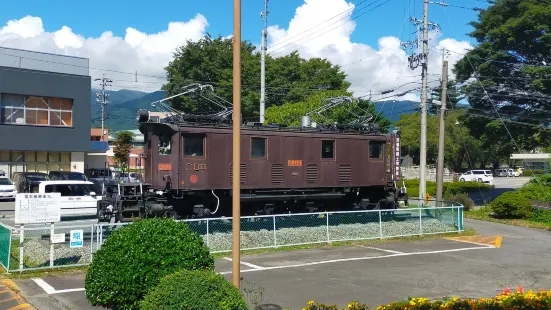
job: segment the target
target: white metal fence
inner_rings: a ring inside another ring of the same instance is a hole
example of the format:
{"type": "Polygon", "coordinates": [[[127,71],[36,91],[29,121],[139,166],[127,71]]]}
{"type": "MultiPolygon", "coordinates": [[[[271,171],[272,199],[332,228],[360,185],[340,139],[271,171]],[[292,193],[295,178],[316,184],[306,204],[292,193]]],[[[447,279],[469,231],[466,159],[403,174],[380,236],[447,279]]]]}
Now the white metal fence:
{"type": "MultiPolygon", "coordinates": [[[[395,210],[383,210],[328,212],[241,217],[241,250],[247,250],[283,247],[310,244],[373,239],[377,239],[447,233],[463,231],[463,205],[444,201],[443,207],[408,208],[395,210]]],[[[56,225],[36,227],[12,227],[4,225],[0,227],[0,262],[8,271],[21,271],[53,268],[82,266],[91,263],[94,254],[114,231],[131,223],[73,225],[62,223],[56,225]],[[77,247],[70,246],[70,232],[82,233],[82,244],[77,247]],[[58,243],[52,243],[52,235],[56,238],[58,243]]],[[[232,252],[232,218],[227,218],[184,220],[195,232],[202,236],[211,253],[232,252]]]]}

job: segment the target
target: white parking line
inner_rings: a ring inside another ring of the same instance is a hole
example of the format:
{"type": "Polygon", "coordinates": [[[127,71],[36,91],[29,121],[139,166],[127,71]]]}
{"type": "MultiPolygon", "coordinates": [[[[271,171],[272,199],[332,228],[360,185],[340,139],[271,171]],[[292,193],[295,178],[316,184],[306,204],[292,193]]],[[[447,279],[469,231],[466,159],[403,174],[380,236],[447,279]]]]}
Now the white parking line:
{"type": "MultiPolygon", "coordinates": [[[[249,263],[248,262],[240,261],[240,265],[241,264],[255,269],[252,270],[264,270],[265,268],[260,266],[249,263]]],[[[228,261],[232,261],[232,258],[228,257],[223,257],[223,259],[228,261]]]]}
{"type": "Polygon", "coordinates": [[[359,245],[359,247],[365,248],[367,249],[371,249],[387,252],[395,254],[404,254],[405,252],[396,251],[392,250],[385,249],[373,247],[359,245]]]}
{"type": "MultiPolygon", "coordinates": [[[[250,272],[264,270],[284,269],[316,265],[354,261],[368,260],[385,258],[405,256],[422,255],[435,254],[455,252],[473,250],[488,249],[492,249],[496,247],[490,246],[482,246],[480,247],[474,247],[453,249],[432,251],[416,252],[404,253],[400,253],[370,257],[359,257],[321,261],[306,263],[291,265],[274,266],[270,267],[265,267],[262,269],[255,269],[241,270],[241,272],[250,272]]],[[[218,274],[229,274],[233,271],[228,271],[226,272],[221,272],[218,274]]]]}
{"type": "Polygon", "coordinates": [[[33,278],[32,280],[45,291],[48,295],[55,294],[83,291],[86,290],[83,288],[77,288],[73,289],[57,290],[53,288],[53,287],[42,279],[38,278],[33,278]]]}
{"type": "MultiPolygon", "coordinates": [[[[332,263],[378,259],[395,257],[419,255],[439,254],[472,250],[495,249],[495,246],[485,245],[484,246],[441,250],[417,252],[410,252],[408,253],[376,248],[372,248],[375,249],[389,252],[393,254],[386,255],[365,257],[356,257],[350,258],[329,260],[305,263],[300,264],[264,267],[241,261],[240,264],[251,267],[253,269],[247,269],[241,270],[242,273],[247,272],[282,269],[318,265],[332,263]]],[[[84,291],[84,288],[67,289],[63,290],[57,290],[40,278],[33,278],[32,280],[48,294],[58,294],[63,293],[84,291]]],[[[223,275],[232,273],[232,271],[226,271],[217,273],[223,275]]],[[[232,259],[228,257],[222,258],[227,261],[232,261],[232,259]]]]}

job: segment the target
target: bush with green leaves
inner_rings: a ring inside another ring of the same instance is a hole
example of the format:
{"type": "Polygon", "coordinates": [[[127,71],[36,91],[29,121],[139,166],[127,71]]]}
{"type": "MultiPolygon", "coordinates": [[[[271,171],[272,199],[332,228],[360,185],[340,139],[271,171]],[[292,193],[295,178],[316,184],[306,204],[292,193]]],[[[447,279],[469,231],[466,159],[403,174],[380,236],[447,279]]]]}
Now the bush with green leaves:
{"type": "Polygon", "coordinates": [[[102,306],[113,309],[138,309],[139,303],[150,289],[156,286],[162,277],[180,270],[214,270],[214,260],[203,241],[202,237],[196,233],[184,222],[178,222],[171,219],[161,219],[155,218],[140,220],[115,230],[94,255],[93,260],[86,274],[85,285],[86,296],[92,305],[102,306]]]}
{"type": "Polygon", "coordinates": [[[140,309],[145,310],[172,309],[202,309],[237,310],[247,310],[248,306],[240,290],[234,286],[222,276],[213,272],[205,271],[189,271],[185,270],[167,276],[162,279],[158,285],[147,294],[141,303],[140,309]]]}
{"type": "Polygon", "coordinates": [[[521,219],[530,217],[532,215],[533,209],[529,200],[522,192],[516,191],[509,191],[502,194],[490,203],[493,212],[496,217],[501,218],[521,219]]]}
{"type": "Polygon", "coordinates": [[[448,196],[444,199],[447,201],[460,203],[464,207],[463,210],[466,211],[470,211],[474,206],[474,202],[468,195],[464,193],[459,193],[461,194],[457,194],[450,196],[448,196]]]}

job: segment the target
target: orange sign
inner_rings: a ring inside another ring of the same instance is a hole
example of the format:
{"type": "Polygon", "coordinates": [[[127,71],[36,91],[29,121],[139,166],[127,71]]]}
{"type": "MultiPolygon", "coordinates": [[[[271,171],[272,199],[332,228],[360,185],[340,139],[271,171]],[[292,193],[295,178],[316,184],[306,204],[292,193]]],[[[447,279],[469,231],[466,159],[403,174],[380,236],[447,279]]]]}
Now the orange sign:
{"type": "Polygon", "coordinates": [[[293,167],[301,167],[302,165],[302,160],[288,160],[288,166],[293,167]]]}
{"type": "Polygon", "coordinates": [[[168,171],[172,170],[172,168],[170,163],[159,163],[158,166],[158,170],[161,171],[168,171]]]}
{"type": "Polygon", "coordinates": [[[193,183],[195,183],[199,180],[198,179],[197,175],[192,175],[190,177],[190,181],[193,183]]]}

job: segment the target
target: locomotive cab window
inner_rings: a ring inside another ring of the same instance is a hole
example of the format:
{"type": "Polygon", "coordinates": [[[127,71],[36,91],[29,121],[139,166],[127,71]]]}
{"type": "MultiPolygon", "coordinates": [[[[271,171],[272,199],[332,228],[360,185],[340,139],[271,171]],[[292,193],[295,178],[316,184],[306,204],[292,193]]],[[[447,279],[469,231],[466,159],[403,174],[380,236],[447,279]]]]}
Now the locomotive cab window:
{"type": "Polygon", "coordinates": [[[170,155],[172,152],[172,136],[168,134],[160,134],[159,137],[159,155],[170,155]]]}
{"type": "Polygon", "coordinates": [[[335,141],[333,140],[322,140],[322,149],[321,156],[322,154],[322,159],[333,159],[335,156],[335,141]]]}
{"type": "Polygon", "coordinates": [[[251,158],[254,159],[262,159],[266,158],[266,143],[267,139],[265,138],[255,137],[251,137],[251,158]]]}
{"type": "Polygon", "coordinates": [[[189,135],[183,135],[183,157],[205,157],[205,136],[189,135]]]}
{"type": "Polygon", "coordinates": [[[369,144],[369,158],[372,159],[382,159],[383,157],[383,142],[379,141],[370,141],[369,144]]]}

